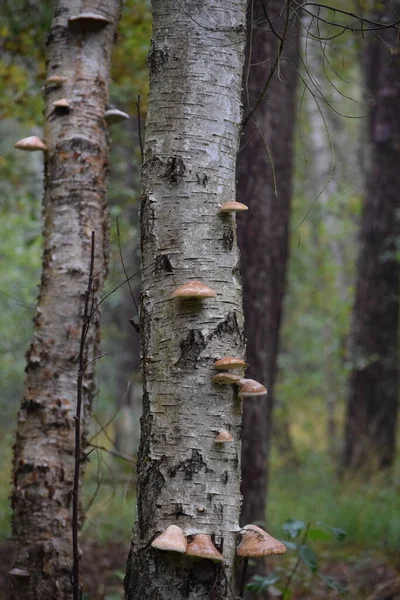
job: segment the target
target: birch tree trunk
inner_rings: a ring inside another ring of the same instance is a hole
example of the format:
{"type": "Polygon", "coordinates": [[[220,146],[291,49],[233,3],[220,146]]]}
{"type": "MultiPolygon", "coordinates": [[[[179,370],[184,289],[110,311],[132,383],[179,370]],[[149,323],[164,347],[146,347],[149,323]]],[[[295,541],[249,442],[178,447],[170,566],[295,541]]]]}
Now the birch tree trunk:
{"type": "Polygon", "coordinates": [[[153,0],[153,40],[150,55],[150,93],[146,131],[141,222],[143,285],[141,304],[142,351],[144,387],[141,443],[138,460],[138,514],[125,583],[127,599],[148,600],[232,598],[236,537],[239,526],[240,500],[240,471],[241,403],[231,386],[214,386],[211,381],[214,360],[224,356],[244,356],[242,297],[234,216],[219,214],[219,205],[235,198],[235,167],[241,112],[240,102],[244,44],[246,0],[153,0]],[[224,564],[218,567],[209,560],[194,561],[184,555],[153,550],[150,542],[171,523],[180,526],[187,535],[201,532],[211,535],[217,548],[223,553],[224,564]],[[170,299],[177,285],[193,279],[200,279],[217,291],[217,296],[203,301],[170,299]],[[219,429],[228,429],[234,437],[234,443],[217,446],[214,441],[219,429]]]}
{"type": "MultiPolygon", "coordinates": [[[[352,369],[350,374],[343,465],[348,470],[359,470],[368,473],[392,466],[395,456],[396,423],[398,410],[398,389],[399,367],[398,363],[399,295],[400,267],[398,253],[400,234],[400,204],[399,200],[400,178],[399,162],[400,152],[400,118],[399,114],[400,88],[400,49],[396,29],[383,29],[378,39],[370,38],[367,45],[364,66],[369,109],[369,125],[370,157],[360,235],[360,246],[357,269],[356,294],[353,312],[351,336],[352,350],[352,369]]],[[[378,11],[377,18],[385,23],[400,11],[400,1],[392,0],[378,11]]]]}
{"type": "MultiPolygon", "coordinates": [[[[279,66],[280,77],[276,72],[271,81],[267,93],[254,116],[248,123],[241,141],[242,149],[238,156],[238,200],[250,206],[249,214],[241,216],[239,224],[239,243],[242,255],[244,298],[248,347],[249,376],[266,384],[269,396],[247,400],[244,409],[244,435],[242,461],[243,524],[256,520],[264,521],[266,517],[267,470],[272,424],[273,388],[275,379],[287,260],[289,248],[289,227],[296,88],[297,76],[295,68],[298,62],[298,23],[289,22],[284,47],[279,66]]],[[[246,111],[254,105],[275,61],[280,41],[272,32],[266,20],[262,0],[255,0],[249,7],[248,20],[253,23],[252,35],[248,42],[249,62],[244,92],[246,111]]],[[[284,0],[270,0],[266,6],[273,28],[280,36],[284,36],[287,15],[284,0]]]]}
{"type": "MultiPolygon", "coordinates": [[[[48,78],[57,75],[67,78],[62,85],[47,83],[45,87],[45,115],[44,138],[48,150],[45,155],[44,208],[44,246],[42,278],[35,320],[34,338],[27,355],[25,389],[19,414],[14,455],[14,485],[12,498],[15,557],[11,574],[11,599],[16,600],[59,600],[72,598],[71,570],[72,566],[71,514],[74,461],[74,419],[77,390],[77,370],[85,291],[88,281],[88,268],[91,250],[91,231],[96,233],[95,260],[94,303],[98,302],[107,266],[108,227],[106,209],[106,192],[108,137],[104,115],[107,102],[113,39],[120,9],[120,1],[87,0],[84,7],[78,0],[58,0],[55,4],[54,18],[48,40],[48,78]],[[94,32],[70,24],[69,17],[78,15],[83,11],[102,15],[109,21],[94,32]],[[66,97],[70,105],[67,109],[55,108],[53,102],[66,97]]],[[[90,412],[94,389],[93,362],[86,370],[84,378],[84,404],[82,418],[83,440],[90,412]]],[[[87,336],[85,361],[90,361],[99,350],[99,319],[97,314],[87,336]]]]}

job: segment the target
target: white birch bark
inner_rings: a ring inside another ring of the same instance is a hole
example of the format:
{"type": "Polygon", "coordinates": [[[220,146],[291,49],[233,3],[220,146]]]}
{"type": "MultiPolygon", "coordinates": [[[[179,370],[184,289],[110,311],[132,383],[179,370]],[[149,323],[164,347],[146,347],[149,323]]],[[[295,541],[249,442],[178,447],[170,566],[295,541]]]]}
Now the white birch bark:
{"type": "MultiPolygon", "coordinates": [[[[104,113],[108,98],[112,44],[120,9],[120,0],[100,1],[58,0],[55,4],[52,26],[48,39],[48,57],[47,76],[59,75],[67,78],[63,85],[46,84],[44,139],[48,149],[45,155],[43,271],[35,319],[34,338],[27,355],[26,377],[24,395],[19,413],[14,457],[13,526],[15,554],[11,576],[11,599],[16,600],[59,600],[72,598],[71,572],[72,564],[71,513],[74,464],[74,419],[77,390],[77,369],[85,290],[87,286],[92,230],[96,232],[94,302],[98,302],[107,266],[108,231],[105,196],[106,192],[108,139],[104,113]],[[83,12],[99,13],[108,18],[109,24],[95,32],[79,31],[68,26],[68,18],[83,12]],[[53,102],[66,97],[70,104],[69,110],[55,109],[53,102]]],[[[86,370],[84,380],[83,433],[89,417],[94,388],[92,363],[86,370]]],[[[99,319],[97,314],[87,336],[87,362],[98,352],[99,319]]]]}
{"type": "Polygon", "coordinates": [[[214,360],[224,356],[244,356],[242,297],[234,216],[219,216],[219,205],[235,198],[235,166],[241,116],[241,84],[245,35],[245,0],[153,0],[153,38],[150,56],[150,94],[146,133],[141,220],[143,282],[141,313],[144,389],[141,445],[139,455],[138,517],[126,575],[126,597],[130,599],[151,600],[230,598],[240,509],[240,473],[241,403],[232,387],[217,387],[211,383],[214,360]],[[182,555],[156,551],[150,545],[155,536],[171,524],[177,524],[188,534],[209,533],[224,557],[223,568],[206,560],[194,561],[182,555]],[[170,299],[174,288],[191,279],[200,279],[216,290],[218,297],[202,301],[170,299]],[[219,429],[228,429],[234,437],[234,443],[217,446],[214,441],[219,429]]]}

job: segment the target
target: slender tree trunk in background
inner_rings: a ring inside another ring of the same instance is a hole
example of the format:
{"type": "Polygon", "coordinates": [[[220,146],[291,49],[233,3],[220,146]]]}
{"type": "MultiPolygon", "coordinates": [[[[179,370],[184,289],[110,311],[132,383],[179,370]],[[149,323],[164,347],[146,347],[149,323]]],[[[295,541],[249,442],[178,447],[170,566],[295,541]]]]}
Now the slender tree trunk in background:
{"type": "Polygon", "coordinates": [[[240,473],[241,403],[231,386],[214,386],[211,381],[214,360],[226,355],[244,356],[242,297],[234,216],[219,214],[219,205],[235,198],[235,167],[241,116],[240,103],[245,34],[245,0],[187,0],[184,4],[171,0],[153,0],[153,38],[150,56],[150,88],[143,173],[144,192],[141,209],[142,274],[141,322],[144,388],[141,442],[138,460],[138,519],[129,558],[125,586],[127,599],[148,600],[232,598],[236,537],[239,526],[240,500],[240,473]],[[193,561],[184,555],[153,550],[150,545],[155,536],[171,524],[179,525],[187,535],[201,532],[213,535],[215,545],[224,555],[224,564],[218,567],[210,561],[193,561]],[[200,279],[215,289],[217,296],[203,301],[170,299],[176,286],[192,279],[200,279]],[[220,429],[229,429],[234,438],[233,443],[217,446],[213,440],[220,429]]]}
{"type": "MultiPolygon", "coordinates": [[[[392,466],[395,455],[395,437],[398,406],[398,341],[399,319],[399,266],[398,251],[400,235],[400,117],[399,113],[400,93],[400,50],[397,31],[383,28],[378,37],[370,37],[365,48],[365,73],[369,110],[369,123],[370,157],[360,235],[360,247],[357,270],[355,305],[353,311],[351,339],[352,347],[352,369],[350,374],[343,465],[345,469],[368,473],[392,466]]],[[[385,22],[400,11],[400,1],[390,1],[376,17],[385,22]]]]}
{"type": "MultiPolygon", "coordinates": [[[[298,62],[298,24],[290,22],[282,55],[293,64],[281,58],[278,78],[277,73],[273,76],[267,94],[253,118],[248,123],[241,141],[242,149],[238,156],[238,200],[248,205],[250,210],[241,217],[238,230],[242,261],[246,335],[248,342],[247,357],[249,364],[247,375],[267,385],[269,396],[247,400],[244,406],[244,434],[242,454],[242,485],[243,501],[242,524],[265,520],[268,473],[268,457],[271,437],[273,394],[288,252],[294,122],[297,73],[294,67],[298,62]]],[[[267,24],[261,0],[255,0],[249,7],[248,20],[254,22],[249,48],[251,44],[251,56],[248,80],[244,90],[245,112],[254,104],[275,60],[279,42],[267,24]]],[[[282,36],[285,29],[286,18],[285,1],[271,0],[266,6],[275,31],[282,36]]]]}
{"type": "MultiPolygon", "coordinates": [[[[60,0],[56,3],[51,32],[48,38],[48,76],[59,75],[68,78],[62,87],[46,83],[44,137],[48,150],[45,156],[44,209],[44,245],[43,268],[33,341],[28,352],[24,395],[19,413],[14,457],[13,520],[13,536],[15,543],[15,558],[11,575],[11,597],[15,600],[59,600],[72,598],[71,570],[72,566],[71,515],[74,462],[74,419],[77,389],[77,373],[81,326],[91,247],[91,231],[96,232],[94,302],[98,302],[107,266],[108,228],[105,196],[106,192],[108,139],[104,113],[107,102],[112,45],[120,8],[119,0],[104,2],[94,0],[86,3],[84,11],[102,14],[109,19],[109,24],[95,32],[78,31],[68,24],[68,18],[81,12],[81,1],[60,0]],[[54,109],[53,102],[64,97],[70,102],[70,110],[54,109]]],[[[86,368],[84,380],[83,435],[84,440],[94,390],[93,363],[86,368]]],[[[97,314],[87,336],[85,361],[90,361],[99,351],[99,320],[97,314]]]]}

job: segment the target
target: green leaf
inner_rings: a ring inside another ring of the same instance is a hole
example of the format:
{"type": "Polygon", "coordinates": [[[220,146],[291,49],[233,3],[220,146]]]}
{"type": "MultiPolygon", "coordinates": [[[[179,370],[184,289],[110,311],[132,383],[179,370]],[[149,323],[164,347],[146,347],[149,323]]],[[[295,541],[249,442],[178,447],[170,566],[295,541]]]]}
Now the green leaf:
{"type": "Polygon", "coordinates": [[[282,528],[286,534],[288,534],[290,538],[294,539],[304,530],[306,526],[305,523],[299,520],[291,519],[289,519],[283,523],[282,528]]]}
{"type": "Polygon", "coordinates": [[[299,552],[300,557],[305,564],[310,568],[312,572],[316,572],[318,569],[318,560],[317,556],[312,548],[306,544],[302,544],[300,547],[299,552]]]}
{"type": "Polygon", "coordinates": [[[290,541],[286,540],[280,540],[287,548],[287,549],[295,551],[298,549],[298,544],[295,542],[290,541]]]}
{"type": "Polygon", "coordinates": [[[271,574],[265,577],[255,575],[250,582],[246,585],[246,589],[256,593],[260,593],[266,590],[270,586],[277,582],[280,577],[274,574],[271,574]]]}
{"type": "Polygon", "coordinates": [[[340,528],[331,527],[322,522],[316,522],[318,523],[316,524],[321,526],[332,533],[338,541],[343,541],[348,533],[346,531],[340,528]]]}
{"type": "Polygon", "coordinates": [[[326,583],[329,588],[341,594],[347,592],[347,587],[346,583],[340,581],[333,577],[325,575],[321,573],[319,573],[320,578],[326,583]]]}

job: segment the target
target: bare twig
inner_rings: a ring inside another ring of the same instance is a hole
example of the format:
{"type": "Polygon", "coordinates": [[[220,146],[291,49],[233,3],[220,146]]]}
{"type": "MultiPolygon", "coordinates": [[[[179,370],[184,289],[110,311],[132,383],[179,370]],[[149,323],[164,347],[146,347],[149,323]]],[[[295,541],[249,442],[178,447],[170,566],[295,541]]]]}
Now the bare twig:
{"type": "MultiPolygon", "coordinates": [[[[281,596],[285,597],[285,595],[289,588],[301,561],[301,558],[300,553],[295,564],[292,571],[289,576],[284,589],[281,596]]],[[[302,545],[306,543],[311,523],[308,523],[305,530],[301,543],[302,545]]]]}
{"type": "Polygon", "coordinates": [[[140,109],[140,105],[141,97],[142,96],[138,95],[138,99],[136,103],[137,113],[138,129],[139,147],[140,145],[141,161],[141,162],[143,166],[144,158],[144,153],[142,137],[141,118],[140,109]]]}
{"type": "Polygon", "coordinates": [[[95,449],[100,450],[106,452],[110,455],[135,465],[137,463],[136,462],[133,457],[128,457],[113,450],[106,448],[106,447],[94,444],[89,444],[91,445],[93,450],[95,449]]]}
{"type": "Polygon", "coordinates": [[[79,578],[79,549],[78,545],[79,523],[79,493],[81,458],[81,414],[83,395],[83,379],[85,367],[84,359],[85,353],[85,344],[90,324],[89,315],[89,302],[92,294],[92,290],[94,267],[95,245],[95,232],[92,230],[91,239],[91,249],[89,273],[89,278],[85,296],[84,309],[80,342],[78,375],[77,386],[77,401],[75,417],[75,458],[74,481],[72,496],[72,530],[73,552],[73,600],[80,600],[81,596],[81,592],[79,578]]]}
{"type": "Polygon", "coordinates": [[[271,81],[279,65],[280,60],[283,50],[288,30],[290,17],[290,4],[291,0],[286,0],[286,20],[284,29],[282,37],[279,36],[279,41],[278,50],[276,56],[275,61],[272,67],[265,83],[260,93],[253,106],[249,110],[247,114],[243,119],[242,126],[242,130],[253,115],[254,115],[266,94],[269,87],[271,81]]]}
{"type": "Polygon", "coordinates": [[[117,240],[119,249],[120,259],[123,269],[126,280],[128,284],[130,293],[136,310],[137,315],[139,315],[138,305],[137,304],[128,275],[125,265],[121,246],[121,240],[120,235],[119,220],[117,216],[116,218],[117,240]]]}

